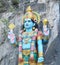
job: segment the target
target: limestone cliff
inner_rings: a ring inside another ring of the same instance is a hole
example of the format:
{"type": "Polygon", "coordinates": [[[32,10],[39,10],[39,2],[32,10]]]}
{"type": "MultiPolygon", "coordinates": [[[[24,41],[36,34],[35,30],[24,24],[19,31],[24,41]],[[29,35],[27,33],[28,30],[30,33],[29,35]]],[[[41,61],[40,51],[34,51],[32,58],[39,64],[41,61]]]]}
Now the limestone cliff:
{"type": "Polygon", "coordinates": [[[18,47],[14,47],[11,45],[9,43],[7,39],[7,32],[9,31],[8,27],[9,23],[13,22],[16,26],[15,30],[14,28],[14,34],[15,32],[16,36],[19,34],[17,34],[21,27],[22,17],[24,15],[26,7],[29,5],[33,8],[33,10],[37,11],[40,15],[41,19],[41,21],[45,18],[47,18],[49,22],[49,25],[51,26],[49,26],[51,30],[51,36],[48,44],[44,46],[46,47],[46,49],[44,54],[45,60],[45,65],[60,65],[60,42],[59,38],[60,40],[60,34],[59,36],[60,32],[60,30],[59,26],[60,28],[59,13],[59,0],[0,0],[0,65],[17,65],[18,61],[17,62],[18,56],[18,47]]]}

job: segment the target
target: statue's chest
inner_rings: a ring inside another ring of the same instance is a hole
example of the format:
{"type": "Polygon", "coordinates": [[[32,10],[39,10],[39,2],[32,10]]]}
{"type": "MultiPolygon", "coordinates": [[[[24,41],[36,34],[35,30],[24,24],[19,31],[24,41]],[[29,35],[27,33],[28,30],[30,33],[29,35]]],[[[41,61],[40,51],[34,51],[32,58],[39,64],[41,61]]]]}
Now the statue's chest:
{"type": "Polygon", "coordinates": [[[37,33],[33,31],[34,32],[24,32],[22,35],[22,42],[26,44],[28,43],[32,43],[33,39],[34,36],[36,41],[36,37],[37,33]]]}

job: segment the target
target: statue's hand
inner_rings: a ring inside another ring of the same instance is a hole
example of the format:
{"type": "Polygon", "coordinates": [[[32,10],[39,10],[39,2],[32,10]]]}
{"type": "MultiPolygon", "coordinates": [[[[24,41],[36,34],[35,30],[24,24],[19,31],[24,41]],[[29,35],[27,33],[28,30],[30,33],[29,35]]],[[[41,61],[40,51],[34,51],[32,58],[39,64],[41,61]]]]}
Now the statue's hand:
{"type": "Polygon", "coordinates": [[[11,39],[13,37],[14,39],[15,35],[13,32],[9,31],[8,34],[8,39],[11,39]]]}
{"type": "Polygon", "coordinates": [[[44,58],[43,57],[39,57],[38,59],[38,63],[45,61],[44,60],[44,58]]]}
{"type": "Polygon", "coordinates": [[[16,41],[15,36],[15,34],[14,33],[10,31],[9,33],[8,31],[8,39],[10,39],[10,42],[13,43],[16,41]]]}

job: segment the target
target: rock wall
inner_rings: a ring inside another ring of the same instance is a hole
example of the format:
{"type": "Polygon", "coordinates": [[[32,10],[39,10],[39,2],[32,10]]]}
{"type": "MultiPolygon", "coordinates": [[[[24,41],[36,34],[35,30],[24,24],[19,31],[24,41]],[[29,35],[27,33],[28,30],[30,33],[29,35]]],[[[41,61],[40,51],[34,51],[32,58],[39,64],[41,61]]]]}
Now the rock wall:
{"type": "MultiPolygon", "coordinates": [[[[48,44],[47,45],[47,49],[45,51],[45,55],[44,53],[45,59],[45,65],[56,65],[60,65],[60,63],[58,64],[57,63],[59,59],[60,55],[59,57],[60,52],[59,54],[59,48],[58,47],[60,47],[59,44],[57,48],[56,50],[56,46],[59,42],[59,37],[60,39],[59,33],[59,29],[60,25],[58,24],[60,24],[59,19],[59,1],[57,0],[27,0],[29,1],[23,0],[19,0],[19,4],[17,1],[17,5],[15,5],[16,3],[16,0],[14,5],[13,3],[15,2],[11,0],[5,0],[7,1],[4,0],[0,0],[3,1],[5,4],[5,6],[8,5],[10,6],[4,8],[7,9],[3,11],[1,11],[0,15],[1,13],[0,17],[1,21],[0,26],[0,40],[2,39],[2,41],[5,41],[3,42],[0,41],[0,60],[0,65],[17,65],[18,63],[18,47],[13,47],[15,46],[10,45],[9,41],[7,39],[7,34],[4,33],[7,33],[9,31],[8,27],[9,23],[13,22],[16,26],[16,29],[15,27],[14,32],[16,35],[17,36],[19,32],[18,32],[21,28],[21,26],[22,18],[25,12],[27,6],[30,5],[31,6],[33,10],[37,11],[40,15],[41,20],[44,20],[42,19],[47,18],[48,19],[51,31],[51,36],[48,44]],[[5,40],[3,40],[4,37],[2,35],[2,37],[1,39],[1,35],[5,34],[3,35],[5,35],[5,40]],[[6,31],[2,33],[1,31],[5,31],[4,30],[6,31]]],[[[1,1],[0,3],[2,4],[1,1]]],[[[2,6],[4,7],[4,5],[2,6]]]]}
{"type": "Polygon", "coordinates": [[[50,7],[47,13],[50,13],[48,14],[47,15],[50,22],[51,28],[52,26],[51,33],[51,39],[50,37],[49,43],[47,47],[46,54],[45,52],[46,58],[46,60],[48,59],[50,60],[46,61],[47,63],[47,64],[52,63],[49,65],[53,64],[51,65],[59,65],[60,63],[57,63],[58,60],[56,59],[60,59],[58,57],[60,56],[58,55],[59,53],[58,49],[59,50],[57,47],[59,45],[60,46],[58,43],[59,43],[59,37],[60,39],[59,30],[59,22],[60,24],[59,17],[59,3],[58,5],[59,1],[50,1],[49,3],[49,7],[50,7]]]}

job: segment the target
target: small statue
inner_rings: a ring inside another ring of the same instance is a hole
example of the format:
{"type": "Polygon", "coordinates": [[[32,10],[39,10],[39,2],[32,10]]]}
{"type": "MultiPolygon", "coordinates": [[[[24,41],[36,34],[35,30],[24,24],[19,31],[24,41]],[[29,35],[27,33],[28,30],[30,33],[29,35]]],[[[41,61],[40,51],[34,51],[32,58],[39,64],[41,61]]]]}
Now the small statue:
{"type": "Polygon", "coordinates": [[[48,25],[48,21],[49,20],[45,19],[43,21],[43,32],[44,38],[43,36],[43,41],[44,45],[46,43],[48,43],[50,35],[50,31],[48,25]]]}
{"type": "MultiPolygon", "coordinates": [[[[19,52],[18,61],[18,65],[43,65],[44,63],[43,50],[42,39],[44,39],[43,36],[47,35],[45,34],[45,30],[46,32],[48,31],[44,29],[46,28],[44,26],[46,25],[44,24],[43,29],[43,32],[39,31],[38,30],[37,24],[40,22],[40,18],[39,14],[33,11],[32,10],[30,6],[29,6],[26,11],[25,16],[24,14],[22,25],[23,23],[23,30],[20,31],[18,39],[19,43],[18,46],[19,44],[19,52]]],[[[15,26],[12,24],[8,27],[10,28],[10,32],[8,34],[8,38],[10,39],[10,43],[13,44],[15,44],[17,40],[16,41],[16,37],[14,33],[13,34],[13,30],[15,26]]],[[[47,36],[49,35],[48,33],[47,36]]],[[[46,38],[45,40],[47,40],[46,38]]],[[[44,23],[44,20],[43,22],[44,23]]]]}

